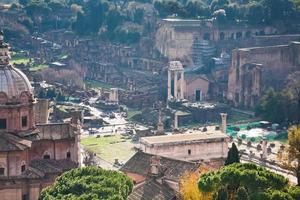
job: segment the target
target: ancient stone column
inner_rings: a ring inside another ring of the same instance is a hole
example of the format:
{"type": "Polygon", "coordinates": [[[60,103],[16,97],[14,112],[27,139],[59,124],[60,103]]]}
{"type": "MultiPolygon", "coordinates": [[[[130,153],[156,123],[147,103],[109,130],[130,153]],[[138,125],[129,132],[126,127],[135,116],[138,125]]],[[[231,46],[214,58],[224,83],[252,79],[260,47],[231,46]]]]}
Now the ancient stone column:
{"type": "Polygon", "coordinates": [[[184,72],[182,69],[181,74],[181,79],[180,84],[181,86],[180,91],[180,98],[183,99],[184,99],[184,72]]]}
{"type": "Polygon", "coordinates": [[[177,93],[178,91],[177,85],[178,73],[176,70],[174,73],[174,99],[177,99],[178,97],[177,93]]]}
{"type": "Polygon", "coordinates": [[[222,119],[221,125],[221,129],[222,133],[226,134],[226,130],[227,124],[226,119],[227,121],[227,115],[228,114],[224,113],[219,114],[221,115],[221,121],[222,119]]]}
{"type": "Polygon", "coordinates": [[[178,117],[177,112],[175,112],[174,121],[174,129],[178,129],[178,117]]]}
{"type": "Polygon", "coordinates": [[[168,99],[171,99],[171,81],[172,75],[171,77],[171,72],[172,71],[168,70],[168,99]]]}

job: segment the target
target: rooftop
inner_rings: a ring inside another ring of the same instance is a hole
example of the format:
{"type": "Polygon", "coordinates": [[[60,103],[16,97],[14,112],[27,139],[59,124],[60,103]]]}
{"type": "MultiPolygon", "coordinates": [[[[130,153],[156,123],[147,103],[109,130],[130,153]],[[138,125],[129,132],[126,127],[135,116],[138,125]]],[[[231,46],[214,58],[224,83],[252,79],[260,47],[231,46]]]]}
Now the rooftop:
{"type": "MultiPolygon", "coordinates": [[[[178,160],[170,158],[160,156],[160,164],[161,168],[160,170],[165,179],[171,180],[174,181],[179,181],[179,178],[185,173],[191,171],[195,171],[199,168],[200,164],[195,163],[186,161],[178,160]]],[[[128,173],[132,173],[140,175],[146,177],[148,177],[150,170],[151,164],[150,166],[151,160],[151,158],[155,155],[148,154],[141,151],[138,151],[137,153],[130,158],[120,170],[123,172],[127,173],[129,175],[128,173]]]]}
{"type": "Polygon", "coordinates": [[[156,200],[169,200],[173,199],[176,195],[174,191],[169,187],[165,184],[162,184],[152,179],[151,180],[143,182],[143,183],[135,187],[132,192],[127,199],[128,200],[145,200],[149,199],[156,200]]]}
{"type": "Polygon", "coordinates": [[[148,144],[157,144],[176,143],[191,142],[204,140],[223,139],[228,138],[228,136],[220,131],[207,132],[195,131],[193,133],[175,134],[171,135],[155,136],[141,138],[141,143],[148,144]]]}

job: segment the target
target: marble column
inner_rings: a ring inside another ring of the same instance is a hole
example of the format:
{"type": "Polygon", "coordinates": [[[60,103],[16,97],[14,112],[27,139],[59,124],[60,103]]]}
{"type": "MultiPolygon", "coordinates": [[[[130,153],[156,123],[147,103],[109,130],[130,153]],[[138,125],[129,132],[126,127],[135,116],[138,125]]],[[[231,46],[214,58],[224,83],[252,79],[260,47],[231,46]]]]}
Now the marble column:
{"type": "Polygon", "coordinates": [[[181,77],[180,86],[181,86],[180,91],[180,98],[183,99],[184,99],[184,72],[182,69],[181,73],[181,77]]]}
{"type": "Polygon", "coordinates": [[[178,73],[176,70],[174,73],[174,99],[177,99],[178,97],[177,93],[178,91],[177,85],[178,73]]]}
{"type": "Polygon", "coordinates": [[[221,115],[221,129],[222,133],[226,134],[227,124],[227,115],[228,114],[224,113],[219,114],[221,115]]]}
{"type": "Polygon", "coordinates": [[[166,98],[171,99],[171,81],[172,75],[171,77],[171,72],[172,71],[168,70],[168,97],[166,98]]]}
{"type": "Polygon", "coordinates": [[[177,112],[175,112],[174,121],[174,129],[178,129],[178,117],[177,112]]]}

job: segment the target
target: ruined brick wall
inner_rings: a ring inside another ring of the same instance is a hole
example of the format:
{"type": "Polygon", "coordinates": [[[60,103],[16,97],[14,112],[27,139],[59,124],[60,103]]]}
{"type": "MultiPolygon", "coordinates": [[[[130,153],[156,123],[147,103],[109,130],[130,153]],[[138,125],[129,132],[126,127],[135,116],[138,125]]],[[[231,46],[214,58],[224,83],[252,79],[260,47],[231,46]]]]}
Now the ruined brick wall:
{"type": "MultiPolygon", "coordinates": [[[[258,98],[262,95],[256,90],[265,91],[267,88],[272,87],[276,89],[280,89],[284,86],[284,82],[287,76],[294,71],[300,68],[299,56],[300,52],[300,42],[293,42],[288,45],[281,45],[265,47],[257,47],[233,50],[232,55],[232,62],[229,74],[228,89],[227,98],[237,106],[241,105],[244,106],[249,106],[248,102],[245,102],[249,95],[255,94],[258,98]],[[258,70],[258,65],[262,65],[258,70]],[[247,84],[248,81],[251,84],[247,84]]],[[[253,107],[255,103],[251,103],[250,107],[253,107]]]]}
{"type": "Polygon", "coordinates": [[[67,159],[67,153],[70,152],[71,158],[69,159],[73,160],[76,153],[74,150],[75,141],[74,137],[73,139],[55,140],[42,140],[36,141],[32,143],[32,147],[29,152],[29,161],[37,159],[43,159],[44,155],[49,155],[51,159],[61,160],[62,159],[67,159]]]}

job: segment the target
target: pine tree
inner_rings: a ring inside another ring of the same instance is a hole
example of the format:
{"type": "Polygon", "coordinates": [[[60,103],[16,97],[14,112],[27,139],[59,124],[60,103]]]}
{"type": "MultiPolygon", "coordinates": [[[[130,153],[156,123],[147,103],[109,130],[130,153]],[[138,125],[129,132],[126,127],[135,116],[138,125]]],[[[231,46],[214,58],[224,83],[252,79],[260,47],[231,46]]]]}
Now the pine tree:
{"type": "Polygon", "coordinates": [[[246,189],[243,187],[239,187],[237,191],[235,200],[249,200],[249,196],[246,189]]]}
{"type": "Polygon", "coordinates": [[[225,162],[225,165],[229,165],[233,163],[239,163],[240,161],[239,156],[239,152],[234,142],[232,145],[232,146],[228,152],[228,154],[227,158],[225,162]]]}
{"type": "Polygon", "coordinates": [[[228,192],[226,188],[225,187],[221,187],[218,191],[214,199],[217,200],[228,200],[228,192]]]}

